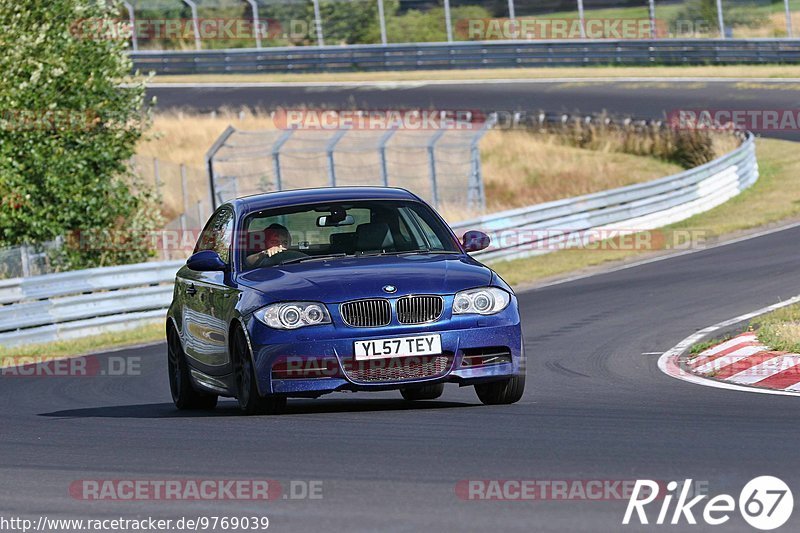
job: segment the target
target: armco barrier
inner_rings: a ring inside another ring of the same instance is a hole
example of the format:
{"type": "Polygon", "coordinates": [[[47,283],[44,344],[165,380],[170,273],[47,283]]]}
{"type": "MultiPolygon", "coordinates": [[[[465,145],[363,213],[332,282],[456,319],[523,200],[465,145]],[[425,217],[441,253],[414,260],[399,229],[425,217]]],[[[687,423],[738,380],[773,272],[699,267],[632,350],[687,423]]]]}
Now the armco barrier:
{"type": "MultiPolygon", "coordinates": [[[[681,220],[720,204],[751,185],[759,178],[753,137],[749,134],[740,147],[728,154],[702,166],[665,178],[607,191],[494,214],[455,224],[453,228],[459,234],[468,229],[481,229],[493,235],[493,245],[474,255],[482,261],[510,259],[548,252],[560,238],[581,231],[620,228],[627,232],[650,229],[681,220]],[[548,230],[546,243],[536,238],[537,230],[548,230]]],[[[101,268],[0,281],[0,345],[6,346],[71,338],[163,320],[172,296],[172,282],[183,261],[171,261],[101,268]]]]}
{"type": "Polygon", "coordinates": [[[604,65],[794,63],[800,61],[800,39],[692,39],[614,40],[597,40],[488,41],[480,42],[433,43],[307,47],[277,47],[273,48],[185,51],[145,51],[131,52],[134,68],[164,74],[351,71],[532,67],[604,65]]]}
{"type": "Polygon", "coordinates": [[[753,135],[749,133],[743,143],[735,150],[713,161],[681,173],[647,182],[601,192],[493,214],[453,224],[453,229],[459,234],[469,229],[480,229],[492,236],[492,246],[473,255],[483,261],[506,260],[547,253],[557,247],[560,241],[569,240],[570,235],[589,230],[615,229],[623,233],[652,229],[685,219],[723,203],[751,185],[759,178],[753,135]]]}

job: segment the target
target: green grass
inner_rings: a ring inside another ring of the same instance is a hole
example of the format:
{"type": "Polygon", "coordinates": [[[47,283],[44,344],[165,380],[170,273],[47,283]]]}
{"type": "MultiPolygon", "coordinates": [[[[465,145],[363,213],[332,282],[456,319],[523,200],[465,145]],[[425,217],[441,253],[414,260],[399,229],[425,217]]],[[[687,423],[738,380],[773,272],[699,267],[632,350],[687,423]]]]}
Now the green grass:
{"type": "Polygon", "coordinates": [[[16,347],[0,346],[0,367],[13,365],[15,360],[22,358],[52,359],[83,355],[104,350],[163,340],[165,338],[164,327],[162,323],[158,323],[116,332],[112,332],[69,340],[65,340],[44,344],[34,344],[16,347]]]}
{"type": "MultiPolygon", "coordinates": [[[[722,205],[678,223],[666,227],[654,234],[653,243],[664,243],[660,250],[681,247],[680,236],[690,234],[707,241],[712,241],[746,230],[790,219],[800,217],[800,144],[787,141],[768,139],[758,139],[757,146],[760,174],[759,180],[749,189],[722,205]]],[[[630,261],[652,253],[653,249],[632,249],[569,249],[530,258],[493,263],[493,267],[510,284],[518,286],[613,262],[630,261]]]]}
{"type": "Polygon", "coordinates": [[[750,327],[757,330],[757,334],[760,341],[774,350],[800,353],[800,304],[795,304],[777,310],[753,319],[750,323],[750,327]]]}

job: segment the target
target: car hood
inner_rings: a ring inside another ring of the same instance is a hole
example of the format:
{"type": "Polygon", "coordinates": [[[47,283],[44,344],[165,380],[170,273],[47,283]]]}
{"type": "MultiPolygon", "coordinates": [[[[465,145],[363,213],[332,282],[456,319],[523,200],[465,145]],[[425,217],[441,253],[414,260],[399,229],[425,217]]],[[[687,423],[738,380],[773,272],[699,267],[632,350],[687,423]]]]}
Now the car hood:
{"type": "Polygon", "coordinates": [[[464,289],[488,285],[492,276],[491,270],[469,258],[457,255],[405,255],[344,258],[314,261],[256,269],[238,276],[238,284],[262,291],[271,301],[307,300],[334,303],[369,297],[394,297],[410,294],[451,294],[464,289]],[[398,290],[391,294],[382,290],[385,285],[394,285],[398,290]]]}

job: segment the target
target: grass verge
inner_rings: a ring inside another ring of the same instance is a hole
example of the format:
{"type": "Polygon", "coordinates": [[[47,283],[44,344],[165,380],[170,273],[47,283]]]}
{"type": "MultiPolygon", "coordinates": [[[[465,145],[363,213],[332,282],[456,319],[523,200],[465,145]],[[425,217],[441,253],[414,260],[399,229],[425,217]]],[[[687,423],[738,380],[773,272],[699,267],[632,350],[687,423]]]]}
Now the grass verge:
{"type": "Polygon", "coordinates": [[[701,65],[697,66],[650,66],[646,68],[610,66],[521,68],[446,70],[432,70],[373,72],[290,73],[229,74],[156,75],[151,84],[168,83],[278,83],[295,82],[299,83],[320,82],[386,82],[436,80],[448,81],[453,80],[532,79],[565,78],[715,78],[720,77],[741,79],[756,78],[800,78],[796,65],[733,65],[727,66],[701,65]]]}
{"type": "Polygon", "coordinates": [[[800,304],[794,304],[755,318],[750,323],[750,327],[757,330],[757,335],[760,341],[774,350],[800,353],[800,304]]]}
{"type": "MultiPolygon", "coordinates": [[[[797,143],[771,139],[757,139],[757,152],[761,177],[752,187],[724,204],[706,212],[659,230],[659,234],[666,237],[661,250],[686,246],[685,242],[679,241],[680,236],[691,235],[700,235],[707,244],[737,233],[766,225],[800,217],[800,180],[796,179],[800,172],[800,151],[797,143]]],[[[517,260],[493,263],[493,267],[510,284],[520,286],[613,262],[631,261],[655,253],[653,248],[623,249],[612,242],[601,247],[563,250],[540,256],[517,260]]]]}
{"type": "Polygon", "coordinates": [[[0,346],[0,368],[13,365],[18,361],[33,358],[37,360],[54,359],[84,355],[110,349],[163,340],[165,336],[163,323],[158,323],[116,332],[111,332],[74,339],[58,341],[52,343],[34,344],[16,347],[0,346]]]}

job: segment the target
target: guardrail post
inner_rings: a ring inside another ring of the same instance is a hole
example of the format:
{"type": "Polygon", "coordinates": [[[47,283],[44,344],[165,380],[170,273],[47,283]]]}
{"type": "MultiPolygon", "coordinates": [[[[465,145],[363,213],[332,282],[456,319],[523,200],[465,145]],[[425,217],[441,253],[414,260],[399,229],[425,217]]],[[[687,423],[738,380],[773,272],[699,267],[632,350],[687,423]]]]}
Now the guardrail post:
{"type": "Polygon", "coordinates": [[[789,0],[784,0],[785,12],[786,22],[787,38],[793,38],[793,32],[791,16],[791,12],[789,2],[789,0]]]}
{"type": "Polygon", "coordinates": [[[318,45],[320,47],[324,46],[324,41],[322,29],[321,15],[320,10],[319,0],[313,0],[314,18],[315,16],[314,23],[317,37],[318,45]]]}
{"type": "Polygon", "coordinates": [[[449,0],[444,0],[444,9],[446,29],[447,39],[448,44],[453,42],[452,24],[451,15],[450,4],[449,0]]]}
{"type": "Polygon", "coordinates": [[[386,156],[386,145],[391,138],[397,131],[396,125],[392,125],[388,131],[384,133],[380,139],[378,144],[380,163],[381,177],[383,186],[388,187],[389,183],[388,172],[388,168],[386,156]]]}
{"type": "Polygon", "coordinates": [[[199,20],[196,3],[192,0],[181,0],[191,8],[192,15],[193,27],[195,38],[195,46],[196,50],[201,50],[201,41],[199,31],[199,20]]]}
{"type": "Polygon", "coordinates": [[[129,2],[123,0],[123,3],[128,12],[129,16],[129,21],[131,28],[131,32],[132,48],[134,52],[138,50],[138,39],[135,22],[135,13],[134,6],[129,2]]]}
{"type": "Polygon", "coordinates": [[[381,43],[385,46],[387,43],[386,24],[385,19],[384,4],[383,0],[377,0],[378,6],[378,10],[379,22],[381,37],[381,43]]]}
{"type": "Polygon", "coordinates": [[[251,7],[253,24],[254,26],[254,35],[256,43],[256,47],[260,49],[262,47],[261,36],[261,32],[259,16],[258,7],[256,0],[246,0],[251,7]]]}
{"type": "Polygon", "coordinates": [[[339,129],[333,136],[326,145],[326,149],[328,168],[329,185],[332,187],[336,187],[336,180],[334,156],[335,147],[348,130],[345,129],[339,129]]]}
{"type": "Polygon", "coordinates": [[[427,147],[428,151],[429,165],[432,195],[432,201],[434,208],[438,209],[439,205],[438,185],[437,180],[435,154],[435,146],[439,139],[444,135],[445,131],[444,129],[440,129],[430,139],[427,147]]]}
{"type": "Polygon", "coordinates": [[[278,191],[282,190],[282,173],[279,156],[280,156],[280,151],[282,147],[289,139],[294,132],[295,131],[290,129],[284,132],[274,144],[271,151],[275,176],[275,186],[278,191]]]}

